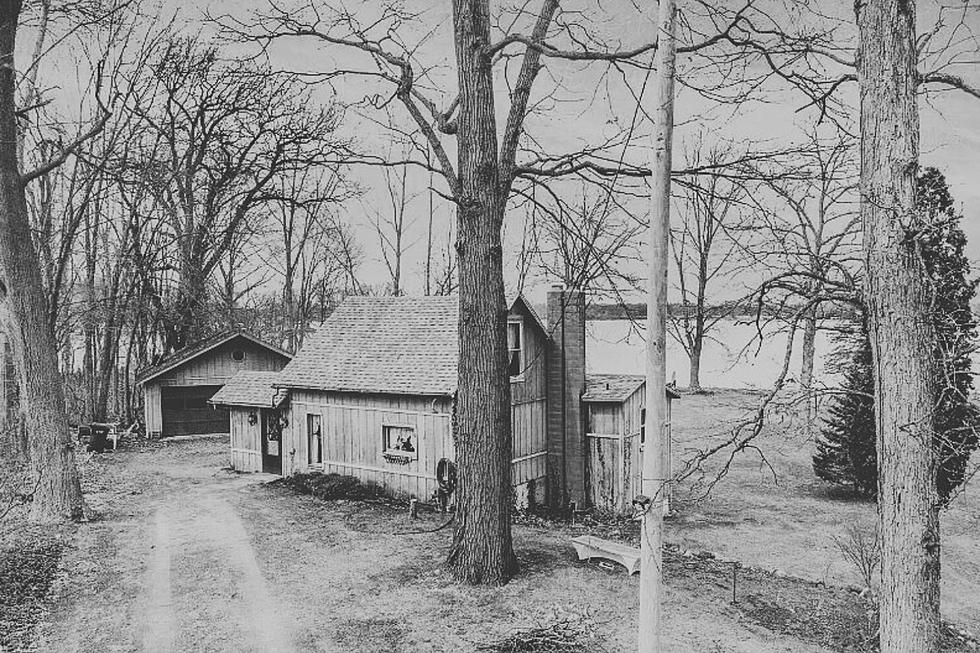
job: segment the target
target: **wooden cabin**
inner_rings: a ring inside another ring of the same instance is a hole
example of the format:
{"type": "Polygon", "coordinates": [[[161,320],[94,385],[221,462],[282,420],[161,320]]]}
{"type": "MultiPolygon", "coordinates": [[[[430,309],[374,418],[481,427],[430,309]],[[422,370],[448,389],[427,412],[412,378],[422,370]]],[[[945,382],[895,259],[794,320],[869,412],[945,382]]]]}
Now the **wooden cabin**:
{"type": "MultiPolygon", "coordinates": [[[[390,494],[429,500],[438,489],[437,466],[442,458],[454,462],[453,419],[458,373],[458,299],[453,297],[353,297],[347,298],[278,375],[239,374],[211,402],[231,411],[232,466],[243,471],[276,471],[288,475],[311,470],[346,474],[377,484],[390,494]]],[[[586,376],[585,299],[583,292],[557,288],[548,293],[548,327],[520,295],[510,303],[507,331],[511,385],[512,475],[517,505],[547,502],[557,508],[593,506],[617,512],[629,512],[639,488],[644,378],[626,375],[586,376]]]]}
{"type": "Polygon", "coordinates": [[[136,384],[143,387],[145,428],[148,437],[163,437],[198,434],[226,434],[230,432],[229,411],[223,407],[216,407],[208,403],[209,399],[237,373],[244,370],[273,372],[281,370],[292,358],[289,353],[246,333],[237,331],[222,334],[179,350],[138,374],[136,384]]]}
{"type": "MultiPolygon", "coordinates": [[[[316,470],[352,475],[377,484],[390,494],[428,499],[438,490],[436,470],[439,459],[455,460],[452,421],[458,371],[458,300],[454,297],[351,297],[344,301],[279,375],[274,386],[288,390],[288,427],[282,432],[283,472],[287,474],[316,470]]],[[[547,470],[545,367],[546,334],[540,321],[521,297],[511,304],[508,327],[511,373],[513,436],[513,481],[518,495],[529,501],[543,500],[547,470]]]]}
{"type": "Polygon", "coordinates": [[[219,409],[227,410],[230,418],[230,464],[233,469],[242,472],[260,472],[282,474],[282,459],[281,436],[283,429],[287,424],[283,403],[286,398],[285,393],[272,386],[278,378],[278,372],[244,370],[239,372],[210,399],[209,403],[219,409]]]}
{"type": "MultiPolygon", "coordinates": [[[[590,374],[586,380],[586,390],[581,399],[584,405],[589,468],[588,473],[588,503],[597,509],[618,513],[629,513],[632,509],[632,499],[641,493],[642,458],[645,441],[645,377],[636,375],[590,374]]],[[[672,401],[680,397],[673,389],[667,388],[667,405],[665,466],[666,476],[670,477],[672,401]]]]}

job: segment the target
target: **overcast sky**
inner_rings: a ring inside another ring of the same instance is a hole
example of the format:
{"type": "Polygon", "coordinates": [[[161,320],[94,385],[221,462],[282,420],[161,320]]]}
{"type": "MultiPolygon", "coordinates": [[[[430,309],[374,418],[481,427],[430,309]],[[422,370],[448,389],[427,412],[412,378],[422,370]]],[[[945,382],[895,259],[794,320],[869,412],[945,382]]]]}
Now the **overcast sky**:
{"type": "MultiPolygon", "coordinates": [[[[643,71],[612,72],[599,66],[550,61],[532,100],[542,100],[542,94],[555,88],[551,75],[563,82],[553,101],[542,104],[542,112],[528,120],[528,132],[550,151],[569,151],[630,123],[636,105],[625,83],[637,91],[642,85],[643,71]]],[[[969,237],[969,256],[980,262],[980,100],[951,91],[921,103],[921,163],[941,168],[964,215],[963,227],[969,237]]],[[[702,95],[680,88],[676,114],[678,151],[701,134],[727,142],[749,141],[774,147],[801,139],[801,131],[813,124],[813,109],[800,110],[806,102],[801,95],[771,86],[759,101],[737,108],[712,106],[702,95]]],[[[455,91],[449,0],[409,0],[405,5],[422,14],[421,22],[402,31],[403,42],[413,43],[425,34],[429,35],[417,57],[433,68],[430,95],[443,106],[455,91]]],[[[371,225],[373,212],[384,209],[386,198],[381,190],[383,178],[377,169],[359,169],[352,172],[366,190],[363,200],[342,208],[366,254],[362,273],[367,283],[381,283],[385,278],[376,236],[371,225]]],[[[596,1],[578,0],[577,5],[589,12],[589,28],[629,47],[649,40],[653,4],[647,16],[637,12],[631,0],[596,1]]],[[[309,40],[282,42],[272,50],[272,64],[287,70],[317,71],[364,66],[370,62],[339,47],[323,47],[309,40]]],[[[266,7],[265,0],[221,1],[165,0],[160,14],[165,17],[176,11],[177,20],[190,31],[209,33],[203,13],[245,15],[251,10],[266,7]]],[[[407,264],[409,293],[421,291],[421,269],[428,210],[428,175],[412,172],[409,178],[411,191],[419,195],[411,206],[414,218],[407,264]]],[[[345,128],[359,139],[363,147],[384,155],[391,146],[390,135],[351,112],[345,128]]],[[[344,101],[356,101],[375,90],[365,81],[342,80],[319,95],[325,101],[335,96],[344,101]]],[[[641,163],[647,155],[648,125],[640,116],[633,144],[624,156],[641,163]]],[[[451,228],[451,210],[446,202],[436,197],[436,236],[447,238],[451,228]]],[[[509,214],[506,229],[509,247],[516,248],[523,228],[523,215],[509,214]]],[[[852,3],[838,0],[820,3],[820,9],[849,19],[852,3]]],[[[498,69],[498,116],[507,110],[504,70],[498,69]]],[[[346,6],[369,18],[379,3],[348,1],[346,6]]],[[[919,18],[923,26],[934,22],[935,6],[923,3],[919,18]]],[[[980,76],[972,64],[955,68],[980,86],[980,76]]],[[[394,102],[391,115],[396,124],[411,127],[407,117],[394,102]]],[[[980,29],[980,13],[971,10],[965,17],[969,27],[980,29]]],[[[843,96],[853,103],[856,95],[855,83],[844,87],[843,96]]],[[[511,265],[507,277],[512,285],[516,280],[516,266],[511,265]]],[[[62,68],[51,73],[59,77],[71,75],[62,68]]],[[[684,12],[686,0],[677,3],[684,12]]]]}

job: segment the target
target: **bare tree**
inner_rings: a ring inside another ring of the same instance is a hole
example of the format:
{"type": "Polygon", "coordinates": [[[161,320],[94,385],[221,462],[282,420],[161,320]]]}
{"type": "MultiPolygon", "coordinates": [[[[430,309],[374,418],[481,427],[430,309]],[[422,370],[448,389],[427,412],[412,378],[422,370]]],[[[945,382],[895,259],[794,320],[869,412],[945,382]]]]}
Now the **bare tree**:
{"type": "Polygon", "coordinates": [[[530,220],[529,255],[539,273],[549,279],[561,281],[566,287],[587,289],[613,294],[623,287],[636,288],[641,284],[633,269],[638,265],[640,257],[639,242],[643,222],[611,202],[606,191],[591,192],[586,184],[576,196],[567,201],[557,196],[552,201],[533,202],[530,220]]]}
{"type": "MultiPolygon", "coordinates": [[[[407,241],[412,226],[415,221],[409,214],[409,206],[417,196],[408,189],[408,169],[404,167],[386,167],[384,171],[385,185],[388,203],[387,210],[375,211],[374,225],[378,238],[383,261],[389,274],[390,282],[389,292],[393,295],[400,295],[404,293],[404,283],[403,279],[405,254],[412,244],[407,241]]],[[[430,283],[431,271],[431,222],[427,245],[427,255],[426,284],[430,283]]]]}
{"type": "MultiPolygon", "coordinates": [[[[857,211],[855,145],[847,135],[838,131],[831,138],[822,138],[814,128],[808,135],[808,141],[791,163],[793,174],[783,175],[759,174],[765,185],[758,190],[769,189],[772,203],[757,193],[755,203],[765,236],[753,253],[757,260],[762,260],[775,273],[763,283],[775,303],[808,301],[820,298],[830,285],[838,290],[848,287],[856,289],[857,279],[860,222],[857,211]]],[[[802,358],[799,383],[805,390],[812,387],[819,306],[815,305],[804,315],[801,338],[802,358]]]]}
{"type": "Polygon", "coordinates": [[[145,77],[132,81],[136,91],[128,109],[138,116],[146,135],[139,143],[143,153],[139,159],[130,158],[135,182],[145,183],[167,225],[177,254],[173,324],[164,335],[167,349],[179,348],[202,335],[209,279],[236,246],[241,248],[248,221],[265,206],[279,198],[273,181],[289,171],[343,158],[344,143],[334,135],[339,118],[336,108],[312,109],[308,92],[297,88],[294,78],[240,62],[223,62],[216,48],[193,40],[174,38],[165,51],[145,68],[145,77]]]}
{"type": "MultiPolygon", "coordinates": [[[[670,249],[676,275],[675,287],[681,300],[670,307],[669,333],[683,348],[690,362],[689,386],[693,391],[701,388],[700,368],[704,344],[718,323],[730,317],[737,304],[733,297],[721,298],[721,293],[733,291],[724,287],[727,279],[736,271],[741,250],[748,245],[745,238],[752,235],[754,214],[746,202],[747,191],[745,184],[722,175],[697,176],[687,181],[681,189],[681,205],[671,234],[670,249]]],[[[720,146],[704,151],[700,145],[687,153],[688,168],[721,165],[726,159],[725,150],[720,146]]]]}
{"type": "Polygon", "coordinates": [[[311,167],[292,172],[279,181],[282,199],[275,204],[269,230],[269,255],[261,259],[282,278],[282,284],[280,336],[284,345],[293,352],[300,347],[310,324],[317,314],[315,307],[318,301],[332,303],[335,294],[345,294],[353,291],[347,260],[350,235],[335,213],[335,207],[355,195],[355,189],[351,188],[337,167],[311,167]]]}

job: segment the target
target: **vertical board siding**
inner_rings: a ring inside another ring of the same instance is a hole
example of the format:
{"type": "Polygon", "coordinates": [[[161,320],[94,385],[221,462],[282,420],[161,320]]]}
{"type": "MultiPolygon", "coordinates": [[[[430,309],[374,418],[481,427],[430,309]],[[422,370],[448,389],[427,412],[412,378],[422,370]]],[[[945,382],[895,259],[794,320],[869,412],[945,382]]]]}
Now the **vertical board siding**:
{"type": "Polygon", "coordinates": [[[600,510],[620,512],[622,500],[621,493],[621,476],[622,472],[621,457],[621,439],[610,437],[596,437],[590,434],[587,439],[589,493],[588,498],[592,506],[600,510]]]}
{"type": "Polygon", "coordinates": [[[261,437],[261,419],[251,426],[248,422],[248,415],[254,410],[257,414],[258,409],[252,409],[241,407],[231,409],[230,421],[231,468],[241,472],[262,472],[261,437]]]}
{"type": "Polygon", "coordinates": [[[256,371],[280,371],[288,361],[288,358],[245,339],[237,339],[223,344],[150,381],[154,385],[205,385],[224,384],[238,372],[243,370],[256,371]],[[236,350],[243,350],[246,355],[243,361],[233,361],[232,352],[236,350]]]}
{"type": "MultiPolygon", "coordinates": [[[[426,500],[432,497],[438,488],[436,466],[440,458],[456,459],[451,430],[451,400],[447,398],[430,398],[415,396],[380,395],[293,390],[288,408],[290,425],[283,433],[283,468],[285,474],[309,471],[307,445],[307,414],[321,415],[324,450],[323,471],[351,475],[367,482],[377,483],[386,493],[396,496],[411,496],[426,500]],[[402,463],[384,459],[383,430],[384,425],[406,425],[415,428],[417,459],[402,463]]],[[[543,399],[514,407],[515,441],[513,483],[517,485],[546,477],[545,403],[543,399]]]]}
{"type": "Polygon", "coordinates": [[[624,484],[623,489],[623,510],[630,509],[632,499],[641,493],[642,485],[641,481],[642,469],[642,449],[639,434],[626,436],[623,448],[623,458],[622,471],[624,484]]]}
{"type": "Polygon", "coordinates": [[[624,403],[623,409],[625,428],[625,438],[623,450],[624,510],[630,508],[632,498],[642,493],[642,458],[643,444],[641,444],[642,414],[646,400],[645,383],[641,385],[624,403]]]}
{"type": "Polygon", "coordinates": [[[148,435],[162,435],[161,386],[184,386],[223,385],[241,370],[258,371],[279,371],[285,366],[289,358],[244,338],[235,338],[143,384],[144,398],[144,415],[146,423],[146,431],[148,435]],[[234,350],[241,350],[245,352],[245,360],[236,362],[231,356],[234,350]]]}
{"type": "Polygon", "coordinates": [[[449,398],[433,398],[306,391],[294,391],[290,404],[290,422],[292,426],[284,436],[285,467],[292,473],[308,470],[306,421],[308,413],[321,415],[324,450],[323,471],[355,476],[366,482],[377,483],[386,493],[396,496],[412,496],[428,500],[437,490],[436,465],[441,457],[455,458],[451,444],[449,398]],[[384,459],[383,430],[384,425],[401,425],[414,427],[416,459],[403,463],[384,459]]]}
{"type": "Polygon", "coordinates": [[[544,479],[547,475],[547,403],[546,334],[542,333],[534,318],[518,304],[517,309],[510,317],[519,317],[523,325],[522,330],[524,341],[524,371],[519,380],[512,380],[510,385],[512,406],[511,411],[513,445],[512,484],[516,486],[538,479],[544,479]]]}
{"type": "Polygon", "coordinates": [[[642,468],[642,447],[640,441],[641,413],[645,400],[645,394],[642,386],[621,404],[612,402],[591,403],[587,404],[588,481],[589,499],[594,507],[619,513],[631,512],[633,498],[640,493],[642,468]]]}
{"type": "Polygon", "coordinates": [[[604,511],[621,512],[622,494],[623,420],[621,404],[610,402],[590,402],[584,406],[586,425],[586,458],[587,500],[594,508],[604,511]]]}
{"type": "Polygon", "coordinates": [[[145,430],[147,435],[152,437],[159,436],[162,430],[161,390],[159,385],[154,384],[145,386],[144,403],[144,408],[145,430]]]}

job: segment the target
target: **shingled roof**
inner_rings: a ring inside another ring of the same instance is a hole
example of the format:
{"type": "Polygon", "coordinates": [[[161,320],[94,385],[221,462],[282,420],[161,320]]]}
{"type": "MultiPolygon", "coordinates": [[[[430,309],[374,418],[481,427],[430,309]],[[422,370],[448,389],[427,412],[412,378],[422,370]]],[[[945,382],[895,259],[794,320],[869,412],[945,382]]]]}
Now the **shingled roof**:
{"type": "Polygon", "coordinates": [[[293,360],[280,372],[276,387],[390,394],[450,395],[456,391],[458,366],[458,301],[456,297],[348,297],[305,343],[293,360]]]}
{"type": "MultiPolygon", "coordinates": [[[[641,375],[619,374],[589,374],[586,378],[586,390],[582,397],[584,402],[623,402],[645,383],[645,377],[641,375]]],[[[675,399],[681,396],[669,386],[666,391],[668,398],[675,399]]]]}
{"type": "Polygon", "coordinates": [[[209,403],[216,405],[260,407],[273,407],[284,398],[284,394],[277,391],[273,384],[278,380],[279,372],[243,370],[234,375],[220,390],[211,397],[209,403]]]}

